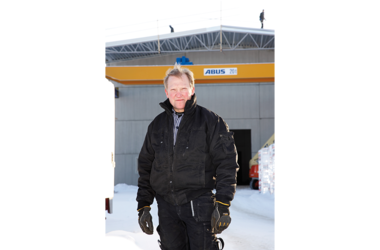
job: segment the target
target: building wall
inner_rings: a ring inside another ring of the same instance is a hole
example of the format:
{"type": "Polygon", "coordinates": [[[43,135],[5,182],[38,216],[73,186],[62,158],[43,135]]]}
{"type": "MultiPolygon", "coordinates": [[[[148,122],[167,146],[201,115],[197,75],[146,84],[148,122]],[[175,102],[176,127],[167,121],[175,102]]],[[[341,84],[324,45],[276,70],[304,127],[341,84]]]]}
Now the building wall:
{"type": "Polygon", "coordinates": [[[148,58],[143,58],[125,61],[116,62],[108,63],[107,66],[126,66],[131,65],[135,66],[140,65],[172,65],[176,62],[176,58],[184,56],[190,59],[190,61],[194,63],[194,65],[207,64],[222,64],[245,63],[273,63],[275,58],[274,57],[274,50],[235,50],[237,51],[211,52],[193,52],[170,54],[162,54],[155,56],[151,56],[148,58]]]}
{"type": "MultiPolygon", "coordinates": [[[[231,129],[251,129],[251,136],[252,158],[274,132],[274,82],[270,83],[212,84],[203,84],[195,85],[195,91],[199,105],[203,106],[219,115],[224,119],[231,129]]],[[[113,82],[119,89],[119,98],[115,99],[115,160],[116,164],[115,171],[115,185],[119,183],[125,183],[131,185],[137,185],[138,176],[137,167],[137,158],[144,140],[148,125],[157,115],[164,111],[158,104],[166,99],[163,85],[146,85],[142,86],[124,85],[113,82]]]]}

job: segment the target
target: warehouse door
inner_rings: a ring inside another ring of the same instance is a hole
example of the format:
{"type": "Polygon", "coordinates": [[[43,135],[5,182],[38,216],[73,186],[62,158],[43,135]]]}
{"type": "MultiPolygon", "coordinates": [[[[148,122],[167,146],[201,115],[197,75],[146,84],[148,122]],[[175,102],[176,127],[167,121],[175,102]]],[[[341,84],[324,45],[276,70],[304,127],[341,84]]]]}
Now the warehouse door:
{"type": "Polygon", "coordinates": [[[250,181],[249,174],[249,162],[251,158],[251,130],[229,130],[233,132],[234,132],[234,139],[238,154],[238,163],[240,167],[240,168],[237,175],[237,184],[240,185],[249,185],[250,181]]]}

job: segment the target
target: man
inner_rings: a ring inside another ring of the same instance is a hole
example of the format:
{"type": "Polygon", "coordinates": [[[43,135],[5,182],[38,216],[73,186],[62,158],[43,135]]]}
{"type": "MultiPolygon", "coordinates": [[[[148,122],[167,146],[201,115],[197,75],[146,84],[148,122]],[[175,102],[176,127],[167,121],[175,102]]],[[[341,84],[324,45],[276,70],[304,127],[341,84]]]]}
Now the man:
{"type": "Polygon", "coordinates": [[[171,33],[174,33],[174,29],[170,24],[169,26],[171,30],[171,33]]]}
{"type": "Polygon", "coordinates": [[[165,92],[168,99],[159,104],[165,111],[160,114],[150,123],[138,160],[138,169],[139,173],[137,197],[140,227],[146,234],[153,234],[153,227],[150,207],[155,197],[158,205],[159,225],[156,230],[160,236],[161,249],[168,250],[213,250],[220,249],[216,235],[228,227],[231,221],[229,209],[236,190],[236,176],[238,169],[236,148],[234,143],[233,134],[221,117],[197,104],[194,83],[194,77],[191,71],[176,64],[173,69],[169,69],[164,80],[165,92]],[[212,193],[213,189],[216,189],[216,194],[212,193]]]}
{"type": "Polygon", "coordinates": [[[261,29],[263,29],[263,21],[265,20],[264,15],[264,8],[260,14],[261,29]]]}

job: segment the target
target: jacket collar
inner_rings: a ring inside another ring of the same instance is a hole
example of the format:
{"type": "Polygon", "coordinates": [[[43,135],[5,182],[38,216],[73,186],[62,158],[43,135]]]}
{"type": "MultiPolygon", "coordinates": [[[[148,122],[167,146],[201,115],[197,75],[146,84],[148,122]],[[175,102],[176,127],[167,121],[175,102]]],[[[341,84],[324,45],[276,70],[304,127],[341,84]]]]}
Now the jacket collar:
{"type": "MultiPolygon", "coordinates": [[[[186,102],[185,107],[184,113],[185,115],[189,115],[193,113],[194,112],[197,105],[197,100],[195,92],[191,99],[186,102]]],[[[172,113],[172,109],[173,107],[170,102],[169,99],[164,100],[166,101],[160,103],[160,105],[170,116],[172,113]]]]}

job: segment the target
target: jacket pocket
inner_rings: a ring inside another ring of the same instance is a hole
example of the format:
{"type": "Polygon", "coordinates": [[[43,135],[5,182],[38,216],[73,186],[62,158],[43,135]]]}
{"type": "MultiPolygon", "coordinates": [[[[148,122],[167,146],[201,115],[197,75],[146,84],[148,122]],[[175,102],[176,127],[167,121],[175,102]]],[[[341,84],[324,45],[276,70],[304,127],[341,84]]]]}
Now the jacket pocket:
{"type": "Polygon", "coordinates": [[[203,188],[204,186],[205,172],[204,165],[180,165],[175,168],[174,177],[174,185],[175,189],[181,190],[182,189],[196,189],[203,188]]]}
{"type": "Polygon", "coordinates": [[[167,155],[165,152],[167,151],[167,147],[165,138],[165,134],[164,132],[160,132],[158,133],[153,133],[152,140],[152,146],[155,152],[155,161],[158,165],[167,164],[167,155]]]}
{"type": "Polygon", "coordinates": [[[192,152],[197,153],[208,153],[207,135],[205,131],[202,129],[195,130],[195,129],[191,131],[191,136],[190,134],[189,141],[190,141],[189,146],[192,152]]]}
{"type": "Polygon", "coordinates": [[[220,134],[221,140],[221,141],[223,148],[225,154],[236,154],[236,150],[234,142],[233,132],[225,132],[227,133],[220,134]]]}
{"type": "Polygon", "coordinates": [[[156,192],[161,194],[166,192],[167,188],[167,174],[168,166],[166,165],[158,165],[157,163],[153,163],[153,164],[150,175],[150,183],[152,187],[156,192]]]}
{"type": "Polygon", "coordinates": [[[215,197],[215,196],[212,192],[208,192],[198,197],[192,201],[190,202],[192,203],[193,215],[194,219],[198,222],[204,222],[211,221],[211,216],[214,209],[215,197]]]}

